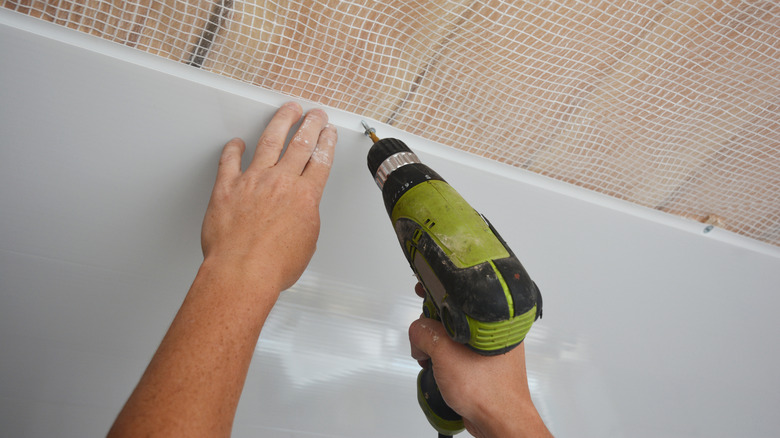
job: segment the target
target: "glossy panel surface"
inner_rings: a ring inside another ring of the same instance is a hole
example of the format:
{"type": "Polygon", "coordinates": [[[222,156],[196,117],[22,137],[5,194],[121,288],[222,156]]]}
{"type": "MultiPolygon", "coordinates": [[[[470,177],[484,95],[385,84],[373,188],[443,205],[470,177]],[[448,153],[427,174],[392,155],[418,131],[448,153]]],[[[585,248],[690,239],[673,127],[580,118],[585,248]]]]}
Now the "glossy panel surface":
{"type": "MultiPolygon", "coordinates": [[[[104,434],[145,367],[186,292],[200,262],[199,231],[223,143],[236,135],[252,144],[277,106],[286,99],[98,41],[93,46],[101,54],[9,26],[9,14],[0,30],[0,102],[0,361],[0,421],[3,436],[98,436],[104,434]]],[[[530,382],[537,407],[556,436],[605,437],[777,436],[780,432],[780,389],[777,310],[780,261],[774,249],[701,231],[701,227],[626,207],[409,136],[403,139],[496,226],[544,293],[545,315],[526,340],[530,382]]],[[[315,258],[298,284],[282,296],[261,335],[237,415],[234,437],[434,437],[415,401],[416,362],[409,357],[407,325],[420,314],[420,303],[413,291],[414,280],[394,237],[378,190],[365,166],[369,141],[359,133],[359,119],[346,113],[330,112],[341,132],[336,161],[322,204],[322,231],[315,258]]],[[[52,32],[76,45],[92,45],[93,40],[58,30],[52,32]]],[[[377,126],[380,136],[397,135],[391,128],[377,126]]]]}

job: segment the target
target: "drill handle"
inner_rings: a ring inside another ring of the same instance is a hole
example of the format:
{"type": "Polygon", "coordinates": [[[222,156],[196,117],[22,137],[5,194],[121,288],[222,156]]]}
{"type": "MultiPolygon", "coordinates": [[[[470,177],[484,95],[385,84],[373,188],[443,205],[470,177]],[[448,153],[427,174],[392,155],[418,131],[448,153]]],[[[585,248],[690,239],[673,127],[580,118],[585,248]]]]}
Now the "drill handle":
{"type": "MultiPolygon", "coordinates": [[[[435,380],[432,361],[430,359],[426,366],[418,375],[417,384],[419,404],[429,422],[439,433],[441,437],[449,437],[463,431],[465,428],[462,417],[449,406],[446,403],[441,394],[438,386],[435,380]]],[[[427,292],[423,305],[423,313],[426,317],[441,321],[435,306],[427,292]]]]}
{"type": "Polygon", "coordinates": [[[441,436],[452,436],[464,430],[465,428],[462,417],[445,403],[434,377],[432,362],[429,360],[427,365],[418,375],[418,401],[429,422],[441,436]]]}

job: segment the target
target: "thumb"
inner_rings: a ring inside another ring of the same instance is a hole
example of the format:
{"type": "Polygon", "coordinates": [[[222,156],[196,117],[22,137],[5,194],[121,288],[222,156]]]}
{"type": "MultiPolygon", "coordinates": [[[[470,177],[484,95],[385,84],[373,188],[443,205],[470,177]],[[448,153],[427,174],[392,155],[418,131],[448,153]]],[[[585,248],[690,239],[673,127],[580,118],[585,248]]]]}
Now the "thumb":
{"type": "Polygon", "coordinates": [[[409,331],[409,336],[411,347],[411,354],[413,358],[419,361],[425,361],[437,355],[437,351],[444,345],[445,347],[449,339],[445,329],[441,323],[432,319],[422,317],[410,324],[409,331]]]}

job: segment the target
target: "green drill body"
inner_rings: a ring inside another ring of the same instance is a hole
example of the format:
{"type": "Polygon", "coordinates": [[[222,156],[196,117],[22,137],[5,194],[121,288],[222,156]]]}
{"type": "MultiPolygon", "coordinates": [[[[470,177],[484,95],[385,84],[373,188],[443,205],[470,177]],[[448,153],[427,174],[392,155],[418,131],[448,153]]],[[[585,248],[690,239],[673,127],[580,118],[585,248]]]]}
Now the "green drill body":
{"type": "MultiPolygon", "coordinates": [[[[382,191],[386,208],[407,261],[426,291],[423,309],[424,315],[441,321],[451,338],[484,355],[494,355],[507,352],[522,342],[533,323],[542,313],[541,294],[517,258],[487,220],[477,212],[439,175],[420,161],[403,142],[390,138],[380,140],[368,130],[375,142],[368,154],[369,169],[382,191]]],[[[429,366],[418,375],[418,400],[430,423],[442,435],[452,435],[463,430],[463,420],[443,402],[429,366]]]]}

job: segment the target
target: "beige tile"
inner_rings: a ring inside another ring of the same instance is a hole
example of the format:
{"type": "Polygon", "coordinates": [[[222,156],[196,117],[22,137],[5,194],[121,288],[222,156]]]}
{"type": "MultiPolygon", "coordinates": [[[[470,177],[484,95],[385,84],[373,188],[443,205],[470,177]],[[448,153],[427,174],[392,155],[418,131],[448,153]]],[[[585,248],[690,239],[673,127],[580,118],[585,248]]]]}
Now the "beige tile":
{"type": "Polygon", "coordinates": [[[371,1],[363,5],[335,0],[327,0],[315,9],[295,2],[287,3],[285,8],[274,2],[235,2],[233,13],[205,63],[204,68],[275,90],[379,119],[388,119],[408,90],[414,87],[416,78],[428,62],[439,41],[451,32],[467,9],[468,1],[445,2],[441,1],[371,1]]]}
{"type": "Polygon", "coordinates": [[[776,98],[774,103],[756,112],[754,119],[733,133],[732,138],[726,142],[694,173],[660,207],[663,211],[704,221],[709,215],[717,213],[720,220],[718,226],[780,246],[780,158],[780,117],[780,98],[776,98]]]}
{"type": "Polygon", "coordinates": [[[584,99],[554,139],[534,156],[529,168],[534,171],[648,206],[655,207],[663,203],[694,173],[721,151],[737,131],[743,130],[754,122],[754,115],[774,100],[780,87],[780,59],[777,55],[777,34],[780,23],[780,11],[767,12],[774,2],[756,2],[749,4],[732,0],[727,4],[678,2],[670,5],[659,22],[584,99]]]}
{"type": "Polygon", "coordinates": [[[611,67],[629,52],[664,4],[654,1],[643,1],[616,5],[612,2],[551,1],[543,2],[513,2],[489,1],[477,9],[447,42],[438,63],[430,68],[408,108],[398,120],[400,126],[418,133],[425,132],[446,144],[520,166],[552,136],[560,130],[585,95],[610,72],[611,67]]]}
{"type": "Polygon", "coordinates": [[[190,0],[186,1],[170,0],[159,1],[145,0],[130,1],[64,0],[46,2],[37,0],[7,0],[2,4],[7,8],[38,18],[146,51],[161,56],[179,61],[187,61],[208,19],[212,6],[211,2],[203,0],[190,0]]]}

